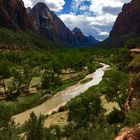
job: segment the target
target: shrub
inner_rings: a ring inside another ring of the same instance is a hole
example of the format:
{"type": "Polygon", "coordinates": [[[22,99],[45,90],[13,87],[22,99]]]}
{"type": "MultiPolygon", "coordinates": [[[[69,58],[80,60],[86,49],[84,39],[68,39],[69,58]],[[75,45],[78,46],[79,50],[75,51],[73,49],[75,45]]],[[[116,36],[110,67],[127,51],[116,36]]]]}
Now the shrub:
{"type": "Polygon", "coordinates": [[[123,111],[118,110],[114,108],[114,109],[107,117],[107,121],[111,124],[118,123],[122,123],[124,121],[125,115],[123,111]]]}
{"type": "Polygon", "coordinates": [[[127,114],[125,119],[125,123],[126,125],[133,126],[139,123],[140,123],[140,106],[138,105],[134,107],[133,106],[132,110],[130,110],[127,114]]]}

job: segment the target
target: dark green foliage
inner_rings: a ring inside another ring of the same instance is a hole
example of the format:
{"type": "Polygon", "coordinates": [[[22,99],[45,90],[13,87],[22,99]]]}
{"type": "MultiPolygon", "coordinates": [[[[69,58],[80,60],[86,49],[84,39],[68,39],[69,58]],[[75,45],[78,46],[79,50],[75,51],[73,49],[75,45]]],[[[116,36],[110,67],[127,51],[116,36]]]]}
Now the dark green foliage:
{"type": "Polygon", "coordinates": [[[52,49],[56,47],[59,47],[53,42],[52,42],[38,34],[28,31],[24,32],[17,32],[10,30],[9,30],[5,28],[1,28],[0,31],[0,45],[1,49],[6,49],[1,46],[5,46],[5,48],[7,44],[9,46],[12,48],[6,48],[8,49],[14,50],[15,48],[15,50],[22,49],[26,50],[27,48],[28,50],[35,49],[52,49]]]}
{"type": "Polygon", "coordinates": [[[110,124],[119,123],[123,123],[125,116],[124,112],[116,109],[115,109],[107,116],[107,120],[110,124]]]}
{"type": "Polygon", "coordinates": [[[114,135],[115,129],[116,128],[111,127],[106,124],[106,126],[96,126],[96,128],[90,127],[89,127],[85,129],[86,128],[80,129],[76,130],[78,131],[73,132],[71,137],[70,140],[105,140],[103,139],[108,140],[113,140],[115,137],[115,133],[114,135]]]}
{"type": "Polygon", "coordinates": [[[0,134],[0,140],[22,140],[25,138],[20,136],[21,130],[20,132],[20,127],[17,126],[17,124],[16,126],[12,120],[11,122],[8,122],[10,123],[6,125],[8,126],[6,126],[2,128],[1,127],[0,134]]]}
{"type": "Polygon", "coordinates": [[[27,140],[60,140],[61,136],[61,129],[56,125],[50,126],[49,128],[45,128],[44,126],[44,122],[45,116],[40,116],[38,119],[37,116],[33,113],[30,114],[30,120],[29,118],[28,122],[25,123],[25,129],[24,127],[25,131],[27,140]]]}
{"type": "Polygon", "coordinates": [[[139,104],[135,106],[127,113],[127,114],[125,118],[125,124],[129,126],[134,126],[140,122],[140,105],[139,104]]]}
{"type": "Polygon", "coordinates": [[[104,79],[101,83],[100,85],[101,87],[101,92],[106,95],[107,99],[109,100],[118,102],[121,109],[123,109],[123,105],[127,97],[128,93],[128,78],[127,74],[124,73],[120,71],[116,70],[110,70],[106,72],[103,78],[104,79]]]}
{"type": "Polygon", "coordinates": [[[30,118],[28,121],[27,123],[26,121],[25,127],[27,140],[43,140],[44,130],[43,126],[44,116],[40,116],[39,119],[35,115],[34,113],[31,113],[30,118]]]}
{"type": "Polygon", "coordinates": [[[93,63],[88,63],[87,66],[90,73],[94,72],[95,71],[99,68],[103,66],[102,65],[96,62],[91,62],[93,63]]]}
{"type": "Polygon", "coordinates": [[[123,35],[113,38],[115,37],[111,37],[107,39],[100,43],[99,43],[98,47],[104,48],[107,49],[114,48],[112,49],[118,48],[122,48],[127,47],[131,49],[131,48],[138,47],[140,46],[140,36],[138,35],[132,34],[128,34],[130,35],[123,35]]]}
{"type": "Polygon", "coordinates": [[[11,113],[11,115],[15,115],[16,114],[24,111],[28,109],[38,105],[42,103],[48,99],[46,96],[46,98],[42,98],[46,93],[46,91],[39,91],[38,93],[31,95],[20,97],[15,98],[17,99],[12,99],[11,102],[9,98],[9,100],[5,102],[6,101],[1,101],[2,107],[3,105],[4,110],[8,110],[7,113],[8,111],[7,115],[8,117],[8,113],[11,113]]]}
{"type": "Polygon", "coordinates": [[[128,53],[128,49],[124,48],[120,48],[122,49],[116,49],[112,54],[112,58],[110,60],[111,64],[112,62],[114,66],[115,64],[115,68],[116,66],[118,70],[121,71],[125,72],[126,74],[128,71],[128,64],[130,59],[128,53]]]}
{"type": "Polygon", "coordinates": [[[77,125],[79,127],[84,126],[90,123],[90,122],[94,122],[99,113],[100,113],[101,109],[101,103],[100,99],[98,95],[94,93],[94,90],[92,88],[87,91],[87,92],[83,94],[78,97],[77,97],[71,101],[70,102],[68,105],[69,111],[69,121],[74,121],[77,125]]]}
{"type": "Polygon", "coordinates": [[[0,61],[0,86],[2,86],[3,87],[5,96],[7,96],[7,92],[5,80],[8,78],[10,78],[11,75],[10,70],[10,63],[7,61],[0,61]]]}
{"type": "Polygon", "coordinates": [[[5,126],[7,126],[10,121],[11,121],[12,109],[11,107],[7,105],[7,106],[1,103],[0,104],[0,127],[5,126]]]}

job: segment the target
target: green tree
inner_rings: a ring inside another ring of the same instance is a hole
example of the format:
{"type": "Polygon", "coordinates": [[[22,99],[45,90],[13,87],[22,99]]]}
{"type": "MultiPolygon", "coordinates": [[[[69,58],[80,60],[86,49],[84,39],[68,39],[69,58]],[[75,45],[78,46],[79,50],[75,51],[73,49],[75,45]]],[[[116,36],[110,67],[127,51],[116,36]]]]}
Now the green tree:
{"type": "Polygon", "coordinates": [[[44,134],[44,126],[43,128],[44,122],[44,116],[40,116],[38,119],[37,116],[33,113],[30,114],[30,119],[28,121],[27,123],[26,121],[25,128],[27,140],[43,140],[44,134]]]}
{"type": "Polygon", "coordinates": [[[124,112],[116,109],[115,107],[114,109],[107,117],[107,121],[111,124],[119,123],[123,123],[125,116],[124,112]]]}
{"type": "Polygon", "coordinates": [[[7,96],[7,90],[6,83],[6,79],[10,78],[11,74],[10,69],[10,63],[7,61],[0,61],[0,85],[3,87],[5,96],[7,96]]]}
{"type": "Polygon", "coordinates": [[[103,94],[105,94],[108,100],[115,101],[119,104],[120,107],[123,111],[123,106],[128,94],[128,78],[127,74],[124,73],[120,71],[116,70],[110,70],[105,73],[104,79],[101,83],[100,85],[102,89],[103,90],[101,90],[103,94]]]}
{"type": "Polygon", "coordinates": [[[102,107],[101,106],[101,102],[99,96],[94,94],[94,92],[93,88],[90,88],[87,92],[83,94],[78,97],[77,97],[71,101],[70,102],[68,105],[69,110],[69,114],[68,115],[69,121],[74,121],[77,125],[81,126],[84,125],[88,125],[91,123],[89,122],[94,122],[96,118],[100,112],[102,107]]]}

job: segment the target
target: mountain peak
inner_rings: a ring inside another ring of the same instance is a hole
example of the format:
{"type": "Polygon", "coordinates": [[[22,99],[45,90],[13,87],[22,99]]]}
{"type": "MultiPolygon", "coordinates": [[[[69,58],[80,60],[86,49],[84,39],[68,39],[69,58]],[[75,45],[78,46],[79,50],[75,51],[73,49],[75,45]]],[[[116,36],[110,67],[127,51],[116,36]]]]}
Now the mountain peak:
{"type": "Polygon", "coordinates": [[[88,38],[95,38],[91,35],[89,35],[88,38]]]}
{"type": "Polygon", "coordinates": [[[93,43],[97,44],[98,42],[99,44],[99,41],[95,39],[92,35],[90,35],[86,38],[88,38],[88,42],[92,44],[93,43]]]}
{"type": "Polygon", "coordinates": [[[83,34],[81,30],[77,27],[75,27],[72,31],[74,35],[75,35],[79,42],[82,42],[89,45],[97,44],[99,41],[95,39],[92,35],[86,36],[83,34]]]}
{"type": "Polygon", "coordinates": [[[82,33],[82,31],[77,27],[75,27],[72,31],[72,32],[77,33],[77,32],[82,33]]]}
{"type": "Polygon", "coordinates": [[[75,27],[72,31],[75,36],[77,37],[78,41],[83,42],[87,42],[87,38],[82,32],[79,28],[75,27]]]}

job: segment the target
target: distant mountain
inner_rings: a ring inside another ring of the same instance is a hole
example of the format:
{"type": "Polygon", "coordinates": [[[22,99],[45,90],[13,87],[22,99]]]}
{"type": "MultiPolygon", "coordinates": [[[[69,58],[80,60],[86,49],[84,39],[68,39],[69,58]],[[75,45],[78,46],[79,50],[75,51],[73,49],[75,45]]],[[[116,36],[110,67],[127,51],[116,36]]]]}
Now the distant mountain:
{"type": "Polygon", "coordinates": [[[122,35],[136,34],[140,34],[140,1],[138,0],[132,0],[130,3],[126,4],[125,3],[122,9],[122,11],[118,16],[115,23],[113,28],[110,34],[110,37],[116,37],[122,35]]]}
{"type": "Polygon", "coordinates": [[[95,39],[92,35],[90,35],[86,38],[88,38],[88,44],[98,44],[99,42],[99,41],[95,39]]]}
{"type": "Polygon", "coordinates": [[[0,0],[0,27],[5,27],[9,29],[20,30],[24,30],[29,29],[33,31],[37,30],[36,29],[36,25],[32,18],[32,17],[29,16],[26,12],[26,8],[24,6],[24,2],[23,4],[22,0],[0,0]]]}
{"type": "Polygon", "coordinates": [[[81,42],[86,45],[90,45],[99,43],[99,41],[97,41],[94,37],[90,35],[91,36],[85,36],[79,28],[75,27],[72,31],[75,36],[75,38],[78,40],[76,41],[80,43],[81,42]]]}
{"type": "Polygon", "coordinates": [[[88,41],[87,36],[84,35],[79,28],[75,27],[72,31],[74,35],[75,35],[78,42],[81,42],[86,43],[88,41]]]}

